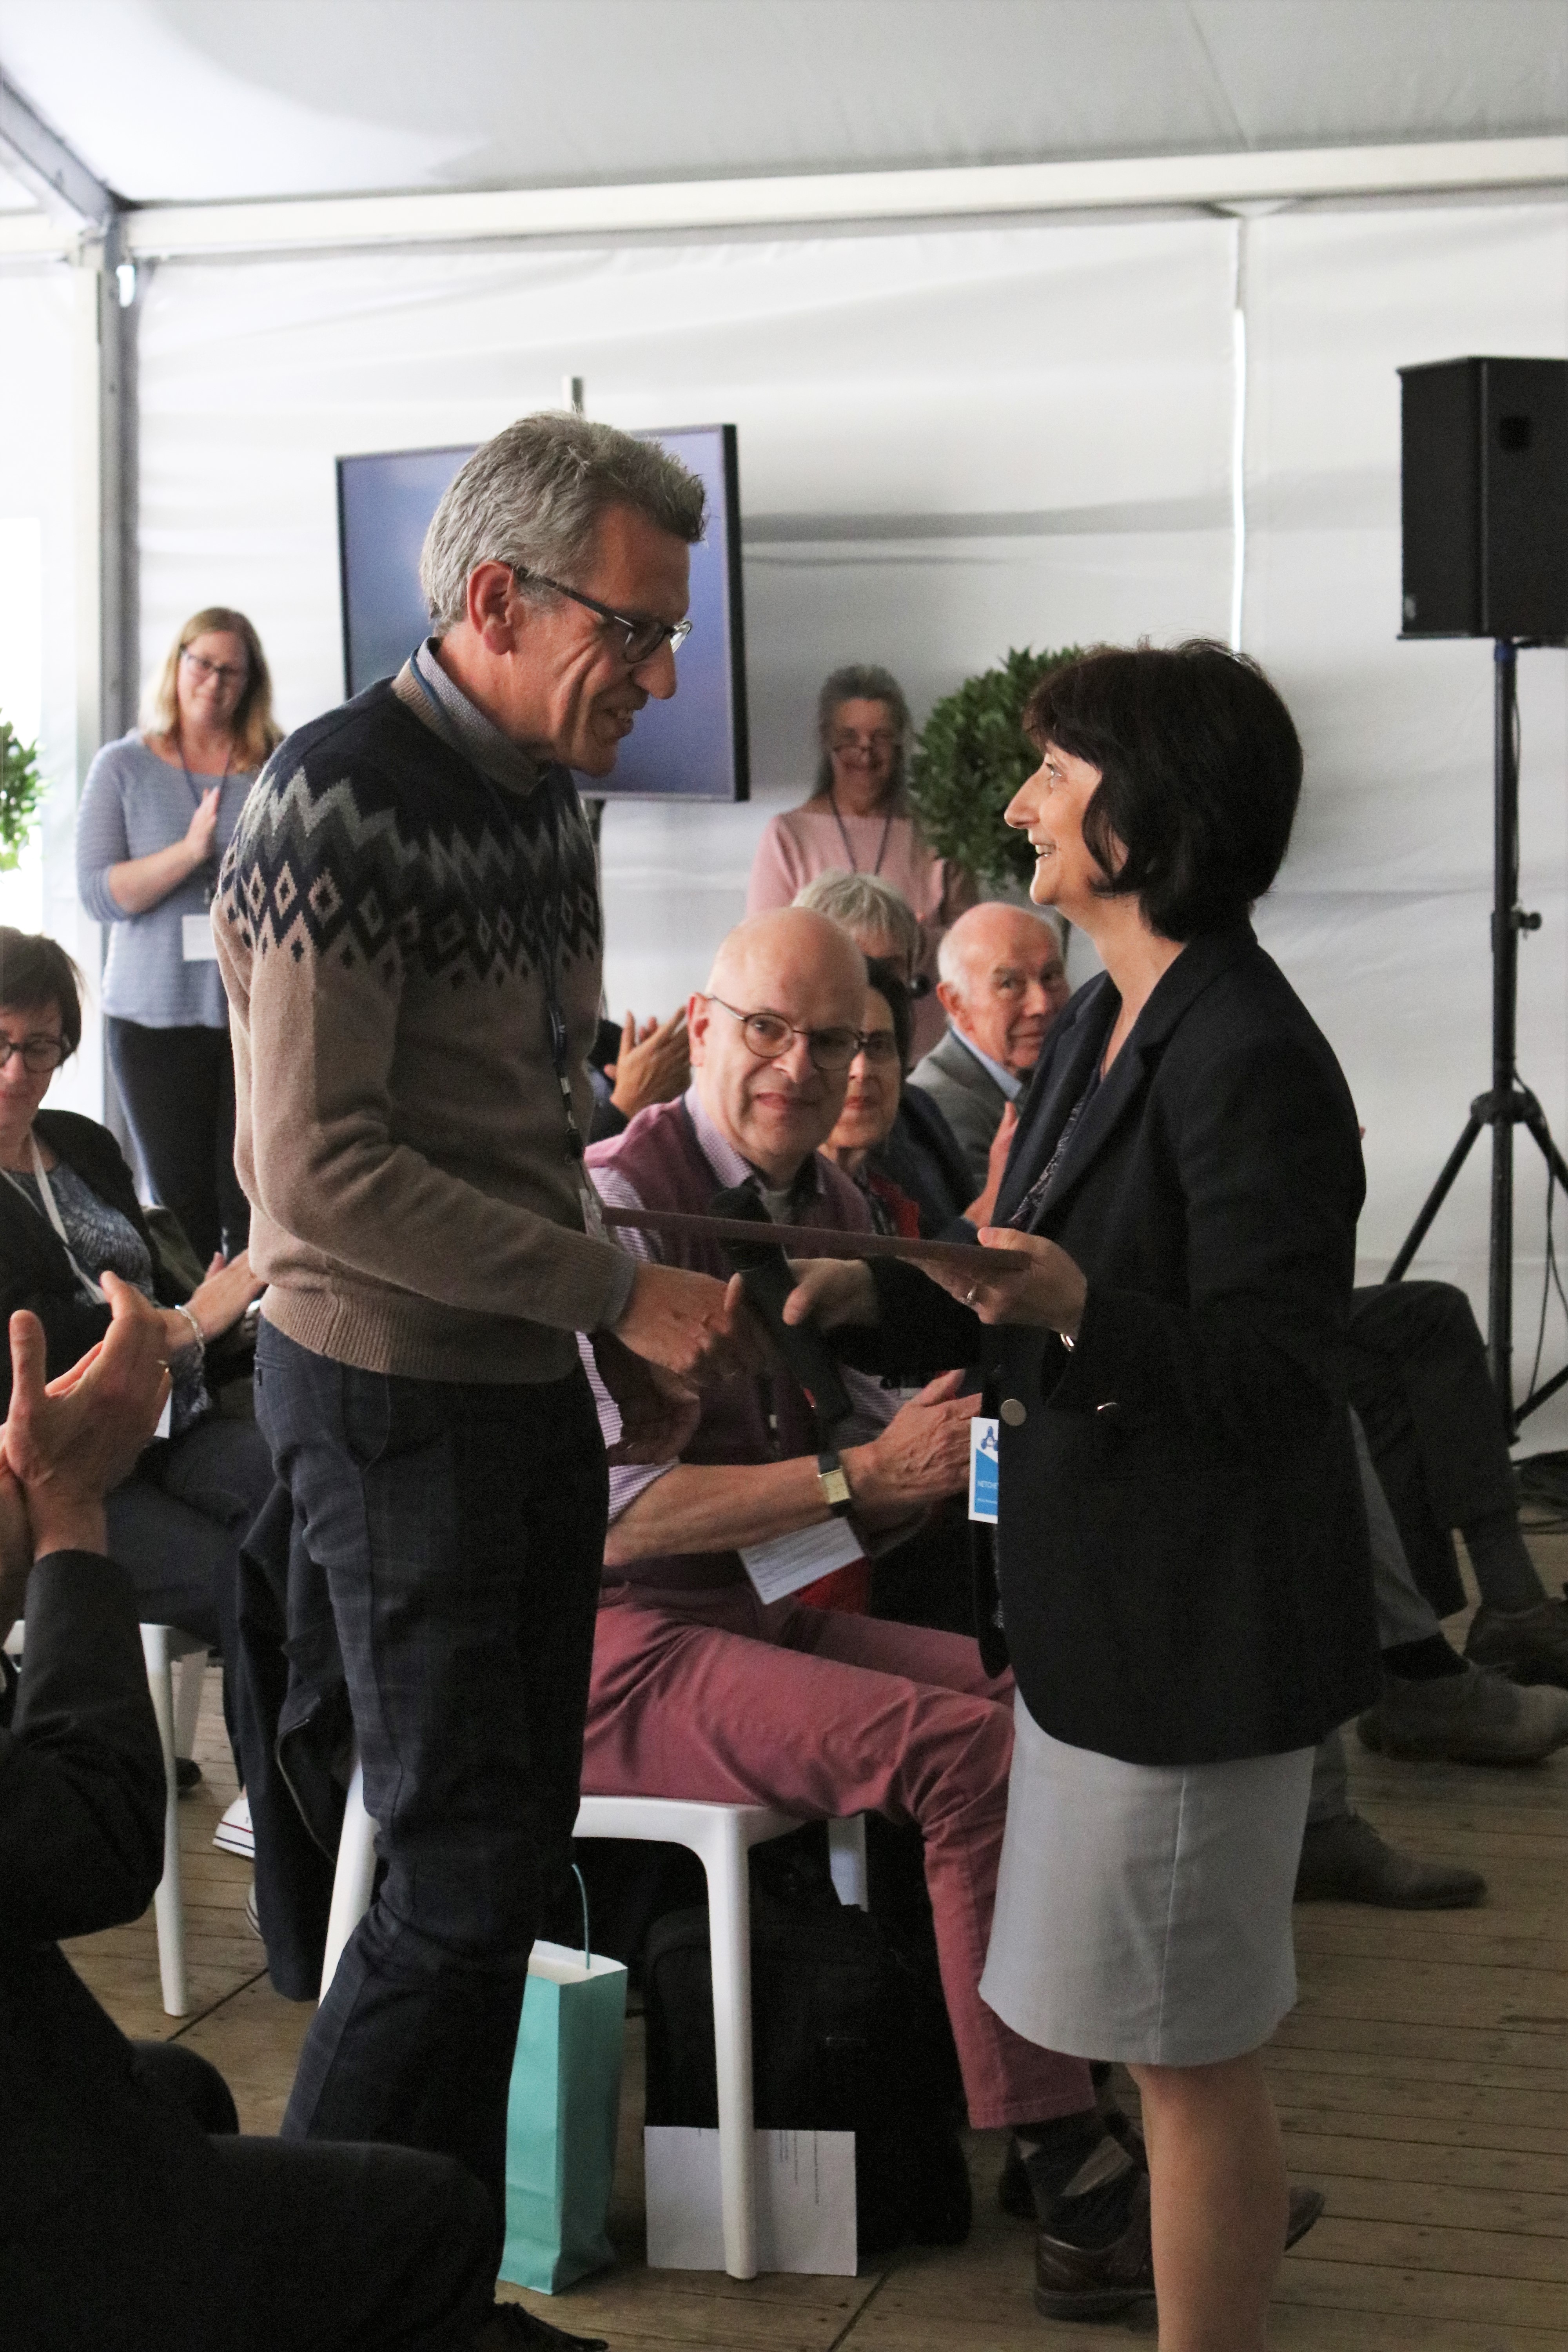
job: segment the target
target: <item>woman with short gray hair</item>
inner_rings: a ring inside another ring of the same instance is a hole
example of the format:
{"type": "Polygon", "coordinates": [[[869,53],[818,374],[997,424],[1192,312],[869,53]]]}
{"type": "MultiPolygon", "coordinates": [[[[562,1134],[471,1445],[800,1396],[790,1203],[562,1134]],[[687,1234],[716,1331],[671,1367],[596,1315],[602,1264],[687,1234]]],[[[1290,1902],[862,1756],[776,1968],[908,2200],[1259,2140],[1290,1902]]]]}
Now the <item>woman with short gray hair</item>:
{"type": "Polygon", "coordinates": [[[771,819],[757,847],[748,889],[748,914],[790,905],[805,884],[832,869],[891,885],[909,902],[920,925],[920,948],[911,977],[917,997],[913,1052],[918,1058],[940,1040],[945,1023],[931,991],[938,943],[949,925],[977,900],[973,880],[963,869],[934,854],[921,836],[904,799],[906,758],[913,730],[908,702],[896,677],[879,664],[851,664],[832,672],[818,692],[818,764],[813,793],[802,805],[771,819]]]}

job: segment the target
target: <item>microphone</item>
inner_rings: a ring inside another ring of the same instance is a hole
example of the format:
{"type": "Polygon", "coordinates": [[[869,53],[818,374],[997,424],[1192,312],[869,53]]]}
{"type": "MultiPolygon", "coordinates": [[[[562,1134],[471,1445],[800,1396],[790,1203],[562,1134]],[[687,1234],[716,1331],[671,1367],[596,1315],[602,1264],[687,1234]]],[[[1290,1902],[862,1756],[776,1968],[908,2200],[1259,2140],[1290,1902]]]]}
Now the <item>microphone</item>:
{"type": "Polygon", "coordinates": [[[787,1326],[782,1317],[783,1305],[795,1286],[783,1246],[763,1238],[773,1229],[765,1209],[750,1183],[717,1192],[710,1205],[710,1215],[754,1223],[760,1228],[757,1243],[726,1241],[720,1245],[732,1270],[741,1275],[747,1299],[768,1330],[785,1364],[805,1392],[825,1437],[853,1412],[853,1402],[825,1338],[813,1320],[787,1326]]]}

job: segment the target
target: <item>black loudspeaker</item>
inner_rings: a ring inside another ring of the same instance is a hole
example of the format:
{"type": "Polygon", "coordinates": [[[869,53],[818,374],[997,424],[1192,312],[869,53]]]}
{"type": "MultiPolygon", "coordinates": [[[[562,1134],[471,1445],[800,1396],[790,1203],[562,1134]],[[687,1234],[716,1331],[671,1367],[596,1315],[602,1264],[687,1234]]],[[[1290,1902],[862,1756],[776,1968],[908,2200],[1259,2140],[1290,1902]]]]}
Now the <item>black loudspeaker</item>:
{"type": "Polygon", "coordinates": [[[1568,641],[1568,360],[1468,358],[1402,369],[1403,636],[1568,641]]]}

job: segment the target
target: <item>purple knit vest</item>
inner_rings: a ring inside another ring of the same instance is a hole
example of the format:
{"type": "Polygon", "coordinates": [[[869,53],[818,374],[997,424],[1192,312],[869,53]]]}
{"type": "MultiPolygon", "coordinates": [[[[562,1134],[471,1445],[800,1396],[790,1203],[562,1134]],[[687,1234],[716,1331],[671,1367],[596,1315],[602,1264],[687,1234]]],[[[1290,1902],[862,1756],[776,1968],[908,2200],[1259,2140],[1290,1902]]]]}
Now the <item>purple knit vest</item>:
{"type": "MultiPolygon", "coordinates": [[[[816,1452],[816,1433],[810,1409],[797,1383],[785,1373],[770,1378],[731,1380],[704,1394],[702,1418],[681,1459],[691,1465],[761,1464],[816,1452]]],[[[707,1160],[684,1102],[678,1100],[641,1111],[620,1136],[594,1144],[585,1155],[591,1168],[611,1168],[630,1182],[645,1207],[705,1213],[722,1185],[707,1160]]],[[[660,1591],[712,1589],[743,1580],[745,1570],[737,1552],[650,1556],[616,1571],[615,1580],[660,1591]]],[[[837,1232],[868,1232],[869,1213],[857,1187],[820,1154],[816,1162],[823,1191],[801,1211],[801,1223],[837,1232]]],[[[664,1262],[728,1279],[731,1270],[716,1244],[661,1237],[657,1248],[664,1262]]]]}

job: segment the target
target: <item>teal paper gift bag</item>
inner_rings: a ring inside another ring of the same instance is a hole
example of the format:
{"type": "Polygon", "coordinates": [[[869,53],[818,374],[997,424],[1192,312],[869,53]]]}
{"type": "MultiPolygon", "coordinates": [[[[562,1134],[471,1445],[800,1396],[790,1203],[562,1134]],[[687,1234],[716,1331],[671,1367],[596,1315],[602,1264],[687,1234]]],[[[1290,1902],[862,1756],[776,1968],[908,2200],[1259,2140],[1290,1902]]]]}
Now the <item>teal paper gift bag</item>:
{"type": "Polygon", "coordinates": [[[616,2147],[627,1977],[623,1963],[542,1941],[532,1950],[510,2090],[506,2171],[506,2236],[500,2274],[505,2280],[540,2292],[555,2293],[616,2260],[605,2229],[616,2147]]]}

